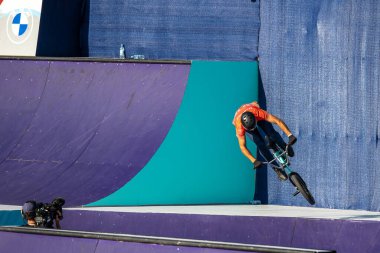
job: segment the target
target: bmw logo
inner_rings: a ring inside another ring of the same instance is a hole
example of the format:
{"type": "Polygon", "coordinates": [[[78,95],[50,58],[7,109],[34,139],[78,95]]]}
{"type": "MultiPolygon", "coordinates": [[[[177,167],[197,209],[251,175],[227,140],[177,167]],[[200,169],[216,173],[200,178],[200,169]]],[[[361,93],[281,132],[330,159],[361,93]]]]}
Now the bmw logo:
{"type": "Polygon", "coordinates": [[[26,10],[21,10],[23,11],[14,11],[9,14],[7,22],[7,33],[9,40],[15,44],[21,44],[28,40],[31,34],[33,26],[33,16],[30,11],[26,10]]]}

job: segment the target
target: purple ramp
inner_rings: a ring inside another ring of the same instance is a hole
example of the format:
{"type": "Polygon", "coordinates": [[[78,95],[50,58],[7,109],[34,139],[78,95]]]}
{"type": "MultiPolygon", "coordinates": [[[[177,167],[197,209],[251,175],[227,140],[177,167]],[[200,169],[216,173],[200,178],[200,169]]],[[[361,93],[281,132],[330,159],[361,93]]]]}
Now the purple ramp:
{"type": "Polygon", "coordinates": [[[1,252],[34,253],[105,253],[175,253],[179,252],[184,253],[237,253],[242,251],[228,250],[196,247],[174,246],[153,244],[112,241],[95,239],[89,239],[70,237],[52,236],[33,234],[16,233],[6,232],[0,232],[0,246],[1,252]]]}
{"type": "Polygon", "coordinates": [[[200,240],[204,240],[241,243],[291,247],[296,218],[276,217],[278,218],[268,217],[230,216],[220,215],[178,214],[155,213],[104,212],[92,211],[77,211],[67,210],[64,214],[65,218],[62,222],[62,227],[67,230],[75,230],[97,232],[119,233],[151,236],[181,238],[200,240]]]}
{"type": "Polygon", "coordinates": [[[63,253],[91,253],[95,252],[97,245],[98,240],[92,240],[80,238],[73,238],[53,236],[46,236],[29,234],[15,233],[4,232],[0,232],[0,246],[1,252],[33,253],[42,253],[46,252],[63,253]]]}
{"type": "Polygon", "coordinates": [[[208,215],[190,214],[114,212],[110,211],[65,210],[65,218],[62,222],[63,229],[74,230],[128,234],[151,236],[180,238],[251,244],[326,250],[336,250],[336,252],[353,253],[380,253],[380,222],[367,220],[333,219],[311,219],[291,217],[232,216],[224,215],[208,215]]]}
{"type": "Polygon", "coordinates": [[[68,201],[66,206],[81,205],[95,201],[106,196],[115,191],[125,184],[139,172],[149,160],[163,141],[173,122],[182,99],[190,68],[189,64],[166,64],[94,62],[42,61],[22,61],[0,60],[0,115],[2,124],[0,126],[1,156],[0,169],[0,204],[20,204],[29,199],[50,202],[55,196],[62,196],[68,201]]]}
{"type": "Polygon", "coordinates": [[[242,253],[243,251],[228,250],[208,248],[189,247],[179,246],[173,246],[153,244],[148,244],[127,242],[107,241],[103,240],[99,240],[96,251],[95,253],[179,253],[177,252],[186,253],[238,253],[238,252],[242,253]]]}
{"type": "Polygon", "coordinates": [[[380,252],[379,243],[378,245],[380,231],[380,227],[379,222],[367,221],[353,221],[350,223],[343,223],[341,227],[340,232],[337,236],[336,244],[336,248],[337,252],[352,253],[362,252],[371,253],[376,253],[380,252]]]}
{"type": "MultiPolygon", "coordinates": [[[[337,249],[338,245],[336,243],[337,237],[341,230],[343,224],[349,224],[349,226],[353,226],[356,223],[349,221],[344,220],[322,219],[302,219],[300,218],[296,220],[296,224],[293,235],[292,243],[291,247],[298,247],[300,248],[305,247],[316,248],[333,249],[337,249]]],[[[347,238],[340,243],[343,245],[346,243],[347,238]]],[[[380,223],[376,223],[379,227],[380,223]]]]}
{"type": "MultiPolygon", "coordinates": [[[[17,146],[18,142],[26,132],[41,102],[41,97],[44,92],[46,82],[49,69],[49,62],[32,62],[0,60],[0,120],[1,124],[0,129],[0,161],[4,162],[8,156],[17,146]]],[[[1,170],[1,179],[9,172],[1,170]]]]}

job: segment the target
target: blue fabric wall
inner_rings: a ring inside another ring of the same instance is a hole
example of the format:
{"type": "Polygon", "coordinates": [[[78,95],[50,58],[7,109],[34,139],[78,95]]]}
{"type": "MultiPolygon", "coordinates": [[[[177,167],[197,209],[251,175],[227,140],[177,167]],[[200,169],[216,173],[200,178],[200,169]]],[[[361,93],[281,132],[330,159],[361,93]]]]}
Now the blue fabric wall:
{"type": "MultiPolygon", "coordinates": [[[[379,178],[380,150],[379,144],[380,90],[380,0],[315,0],[311,1],[295,0],[261,1],[261,24],[259,41],[260,68],[263,85],[263,96],[266,100],[267,109],[284,120],[299,139],[295,147],[296,155],[292,165],[308,182],[319,207],[350,209],[380,210],[380,182],[379,178]]],[[[287,184],[279,184],[272,173],[268,173],[268,203],[304,205],[307,203],[300,197],[294,198],[289,194],[293,191],[287,184]]]]}
{"type": "Polygon", "coordinates": [[[257,56],[259,23],[259,2],[247,0],[236,0],[230,1],[216,0],[212,1],[194,0],[190,1],[182,0],[153,0],[149,1],[133,0],[117,0],[113,1],[101,0],[88,0],[87,10],[88,14],[88,33],[82,33],[83,55],[87,54],[91,57],[103,57],[108,58],[119,57],[120,44],[124,44],[127,56],[138,54],[145,55],[145,59],[206,59],[229,60],[252,60],[257,56]]]}

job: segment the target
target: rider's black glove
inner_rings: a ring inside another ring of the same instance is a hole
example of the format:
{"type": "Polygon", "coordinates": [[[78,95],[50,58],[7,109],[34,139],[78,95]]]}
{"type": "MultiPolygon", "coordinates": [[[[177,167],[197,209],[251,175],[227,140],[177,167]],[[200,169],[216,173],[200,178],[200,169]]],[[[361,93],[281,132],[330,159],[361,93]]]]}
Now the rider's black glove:
{"type": "Polygon", "coordinates": [[[258,160],[257,159],[254,163],[254,169],[257,169],[261,167],[262,166],[262,162],[258,160]]]}
{"type": "Polygon", "coordinates": [[[289,144],[290,146],[296,143],[297,139],[294,135],[290,135],[289,138],[288,146],[289,144]]]}

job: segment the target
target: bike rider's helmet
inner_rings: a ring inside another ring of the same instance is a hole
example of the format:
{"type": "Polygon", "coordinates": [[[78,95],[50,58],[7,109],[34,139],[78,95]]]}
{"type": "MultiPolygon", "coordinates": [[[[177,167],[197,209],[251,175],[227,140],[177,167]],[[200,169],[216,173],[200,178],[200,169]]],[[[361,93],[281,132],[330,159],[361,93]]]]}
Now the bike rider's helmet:
{"type": "Polygon", "coordinates": [[[255,129],[256,127],[256,120],[254,114],[250,112],[246,111],[241,116],[241,121],[243,126],[246,130],[251,131],[255,129]]]}

